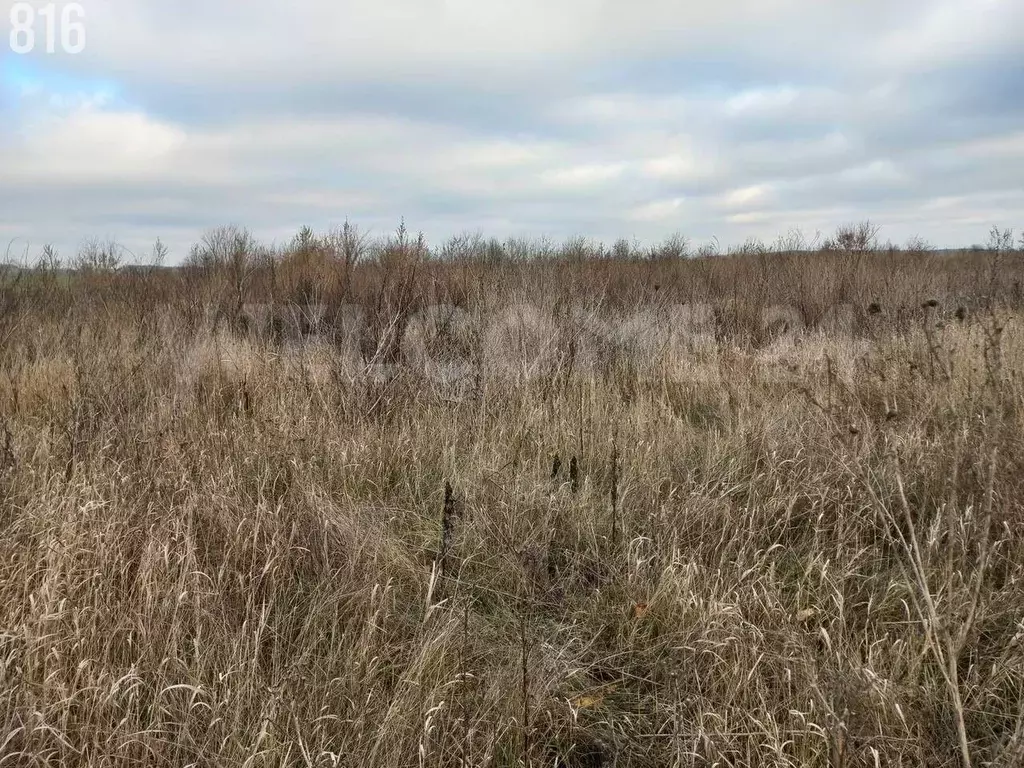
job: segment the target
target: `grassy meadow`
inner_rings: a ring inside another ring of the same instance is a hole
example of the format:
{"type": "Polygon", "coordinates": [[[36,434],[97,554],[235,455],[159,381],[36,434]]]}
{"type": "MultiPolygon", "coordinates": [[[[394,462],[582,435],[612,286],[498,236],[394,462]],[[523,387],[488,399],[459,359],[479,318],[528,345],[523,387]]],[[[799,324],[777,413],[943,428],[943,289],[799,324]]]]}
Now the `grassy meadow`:
{"type": "Polygon", "coordinates": [[[560,246],[461,237],[435,249],[404,231],[373,244],[349,227],[323,237],[305,230],[286,247],[268,248],[237,228],[211,232],[180,268],[122,268],[96,252],[69,272],[50,261],[0,277],[0,766],[748,766],[1020,766],[1024,759],[1024,254],[1010,247],[952,253],[872,247],[841,237],[821,251],[760,247],[683,257],[679,240],[645,253],[576,240],[560,246]]]}

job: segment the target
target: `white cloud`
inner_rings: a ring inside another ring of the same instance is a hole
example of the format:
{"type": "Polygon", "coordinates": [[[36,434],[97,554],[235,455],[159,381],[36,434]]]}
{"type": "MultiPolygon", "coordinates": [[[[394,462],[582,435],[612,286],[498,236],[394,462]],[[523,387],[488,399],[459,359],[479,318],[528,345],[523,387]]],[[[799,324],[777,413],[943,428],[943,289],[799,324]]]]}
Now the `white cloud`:
{"type": "Polygon", "coordinates": [[[1024,132],[1016,132],[1011,134],[995,136],[970,142],[962,148],[963,153],[973,157],[994,160],[1001,158],[1007,160],[1024,160],[1024,132]]]}
{"type": "MultiPolygon", "coordinates": [[[[895,240],[911,227],[935,242],[968,242],[985,237],[972,229],[982,217],[1008,226],[1024,218],[1024,204],[1009,192],[1024,170],[1019,105],[1004,97],[1024,82],[1005,62],[1024,52],[1024,4],[1010,0],[927,0],[843,2],[836,0],[739,0],[714,4],[657,0],[613,4],[600,0],[301,0],[287,4],[256,0],[171,5],[153,0],[87,0],[88,48],[80,57],[0,58],[0,229],[5,236],[70,243],[95,235],[187,243],[212,224],[236,221],[267,237],[282,237],[299,222],[323,227],[349,216],[380,231],[403,217],[436,240],[452,232],[482,229],[494,234],[658,238],[676,229],[729,243],[755,234],[767,239],[794,226],[829,229],[852,218],[883,221],[895,240]]],[[[4,19],[12,0],[0,0],[4,19]]]]}
{"type": "Polygon", "coordinates": [[[616,163],[600,163],[586,164],[545,171],[542,175],[543,182],[549,186],[568,190],[579,189],[592,189],[596,187],[601,187],[622,177],[628,167],[626,163],[616,163]]]}
{"type": "Polygon", "coordinates": [[[672,52],[680,46],[711,47],[738,34],[763,37],[764,24],[783,19],[797,19],[804,10],[796,0],[739,0],[711,5],[669,0],[641,0],[627,4],[588,0],[395,0],[294,0],[286,5],[265,0],[232,0],[171,6],[151,0],[90,0],[88,7],[90,54],[102,66],[132,65],[155,69],[174,79],[190,81],[196,76],[239,77],[256,71],[271,79],[279,75],[315,77],[329,71],[341,77],[404,73],[453,68],[470,77],[525,67],[534,70],[537,60],[592,60],[599,57],[637,51],[672,52]]]}
{"type": "Polygon", "coordinates": [[[120,180],[130,177],[159,177],[172,169],[175,159],[187,141],[186,132],[179,127],[153,119],[141,111],[109,109],[93,104],[86,104],[63,113],[38,115],[23,126],[19,140],[12,146],[0,146],[0,162],[4,167],[8,183],[20,181],[83,182],[120,180]]]}
{"type": "Polygon", "coordinates": [[[843,170],[839,175],[839,180],[862,184],[874,184],[883,185],[898,184],[907,181],[906,175],[899,169],[895,163],[887,159],[878,159],[865,164],[843,170]]]}
{"type": "Polygon", "coordinates": [[[788,85],[774,88],[745,90],[727,99],[725,105],[726,111],[733,115],[742,115],[746,113],[775,112],[793,106],[800,97],[801,93],[798,89],[788,85]]]}
{"type": "Polygon", "coordinates": [[[642,172],[650,178],[678,182],[695,181],[715,175],[720,166],[716,163],[715,152],[711,145],[703,149],[697,147],[694,142],[677,140],[673,143],[678,147],[668,153],[649,158],[642,163],[642,172]]]}
{"type": "Polygon", "coordinates": [[[912,18],[909,23],[883,32],[874,46],[873,57],[879,64],[903,69],[926,70],[953,59],[985,56],[1010,45],[1019,47],[1024,21],[1024,6],[1017,0],[940,0],[926,5],[920,14],[912,18]]]}
{"type": "Polygon", "coordinates": [[[715,204],[727,209],[748,209],[762,205],[770,201],[773,196],[773,189],[764,183],[731,190],[717,199],[715,204]]]}
{"type": "Polygon", "coordinates": [[[536,142],[528,140],[518,141],[507,139],[480,141],[476,140],[449,148],[438,159],[436,164],[440,167],[456,167],[462,169],[495,170],[520,168],[526,166],[537,166],[553,161],[560,149],[554,142],[536,142]]]}
{"type": "Polygon", "coordinates": [[[649,223],[650,222],[659,223],[678,219],[685,203],[685,198],[678,197],[670,199],[653,201],[635,208],[630,212],[629,217],[633,221],[649,223]]]}

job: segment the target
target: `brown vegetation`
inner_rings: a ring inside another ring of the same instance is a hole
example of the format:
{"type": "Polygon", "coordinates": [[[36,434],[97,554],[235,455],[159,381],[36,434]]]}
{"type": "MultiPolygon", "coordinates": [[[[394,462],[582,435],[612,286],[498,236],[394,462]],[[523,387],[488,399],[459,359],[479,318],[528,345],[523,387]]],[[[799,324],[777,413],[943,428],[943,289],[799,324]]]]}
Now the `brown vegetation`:
{"type": "Polygon", "coordinates": [[[98,263],[69,275],[48,266],[0,275],[0,765],[593,766],[735,766],[1020,765],[1024,759],[1024,333],[1024,256],[1010,246],[952,254],[878,248],[870,228],[815,252],[747,246],[742,253],[693,257],[572,242],[563,249],[460,238],[435,251],[405,231],[374,245],[349,228],[322,238],[306,230],[281,252],[262,247],[240,229],[212,233],[180,269],[126,269],[98,263]]]}

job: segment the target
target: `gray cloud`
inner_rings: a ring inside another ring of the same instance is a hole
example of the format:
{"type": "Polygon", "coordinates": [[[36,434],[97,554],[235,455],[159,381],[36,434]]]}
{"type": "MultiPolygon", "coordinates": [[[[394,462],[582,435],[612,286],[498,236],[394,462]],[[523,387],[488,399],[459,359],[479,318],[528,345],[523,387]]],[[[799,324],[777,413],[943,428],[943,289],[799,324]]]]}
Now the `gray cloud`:
{"type": "MultiPolygon", "coordinates": [[[[404,218],[434,241],[467,229],[502,235],[631,237],[650,242],[678,230],[695,238],[737,242],[754,235],[769,239],[793,227],[827,231],[848,220],[873,218],[894,241],[918,234],[951,246],[983,239],[990,224],[1024,226],[1024,201],[1017,191],[1024,167],[1024,38],[1024,8],[1012,0],[813,2],[806,0],[704,4],[649,0],[641,2],[466,0],[304,0],[285,6],[267,1],[169,4],[148,0],[81,0],[87,11],[88,49],[78,57],[0,54],[0,238],[35,247],[49,241],[71,251],[86,237],[117,237],[139,254],[159,235],[179,259],[206,228],[230,221],[248,226],[262,238],[284,240],[302,223],[324,228],[349,218],[380,233],[404,218]]],[[[0,0],[6,20],[12,0],[0,0]]]]}

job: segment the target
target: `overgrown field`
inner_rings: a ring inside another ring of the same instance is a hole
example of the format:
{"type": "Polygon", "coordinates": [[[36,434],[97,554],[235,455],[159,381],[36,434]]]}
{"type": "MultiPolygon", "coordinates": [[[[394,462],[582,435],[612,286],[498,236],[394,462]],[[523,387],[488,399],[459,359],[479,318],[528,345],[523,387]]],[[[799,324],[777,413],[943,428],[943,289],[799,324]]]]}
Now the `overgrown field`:
{"type": "Polygon", "coordinates": [[[0,766],[846,766],[1024,765],[1024,255],[1013,250],[948,254],[863,251],[759,252],[689,259],[587,253],[581,245],[533,255],[481,243],[436,258],[404,235],[371,249],[349,232],[322,239],[305,234],[283,254],[261,250],[242,232],[209,237],[182,270],[85,269],[71,276],[43,268],[4,275],[0,311],[0,766]]]}

